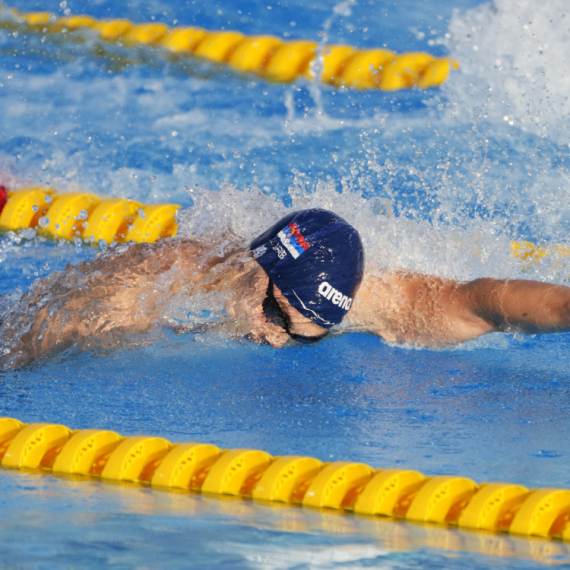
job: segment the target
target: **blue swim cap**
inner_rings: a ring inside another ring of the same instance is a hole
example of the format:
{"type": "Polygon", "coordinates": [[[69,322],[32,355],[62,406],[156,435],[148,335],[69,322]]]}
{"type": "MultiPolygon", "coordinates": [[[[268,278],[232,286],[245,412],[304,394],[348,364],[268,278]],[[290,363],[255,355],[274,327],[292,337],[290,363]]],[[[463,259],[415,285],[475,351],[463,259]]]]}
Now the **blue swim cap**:
{"type": "Polygon", "coordinates": [[[271,281],[279,288],[293,307],[316,324],[324,328],[330,328],[341,321],[350,308],[363,276],[364,254],[360,237],[356,229],[334,213],[319,208],[294,212],[283,218],[251,243],[250,250],[271,281]]]}

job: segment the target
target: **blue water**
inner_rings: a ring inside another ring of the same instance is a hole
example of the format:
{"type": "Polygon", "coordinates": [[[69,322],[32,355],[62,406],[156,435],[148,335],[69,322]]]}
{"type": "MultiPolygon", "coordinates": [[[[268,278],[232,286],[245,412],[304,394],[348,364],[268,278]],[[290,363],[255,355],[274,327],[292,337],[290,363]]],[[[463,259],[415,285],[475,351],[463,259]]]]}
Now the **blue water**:
{"type": "MultiPolygon", "coordinates": [[[[32,183],[154,202],[175,202],[197,211],[186,230],[197,231],[228,224],[244,235],[266,224],[262,216],[284,206],[319,205],[344,211],[363,233],[369,267],[397,266],[463,279],[481,276],[528,277],[566,283],[570,266],[558,258],[527,269],[509,257],[510,239],[568,244],[568,150],[564,72],[554,78],[546,60],[569,50],[556,1],[530,18],[528,4],[501,0],[490,16],[485,3],[471,0],[345,3],[312,2],[268,2],[246,6],[236,0],[203,3],[164,1],[65,3],[14,1],[20,11],[45,10],[174,23],[347,44],[454,55],[462,67],[442,89],[389,93],[340,91],[303,82],[278,86],[203,62],[165,58],[164,53],[100,44],[88,35],[72,40],[0,29],[0,182],[16,187],[32,183]],[[501,24],[505,29],[493,42],[485,41],[485,31],[501,24]],[[546,55],[531,52],[518,62],[515,58],[535,41],[546,55]],[[534,36],[520,37],[518,24],[531,26],[534,36]],[[519,77],[525,73],[534,78],[527,86],[519,77]],[[549,80],[541,85],[537,65],[549,80]]],[[[497,334],[465,346],[438,351],[391,346],[367,334],[336,335],[315,346],[290,346],[278,351],[213,334],[176,336],[165,333],[143,344],[104,353],[68,353],[24,370],[0,372],[0,414],[27,422],[48,421],[77,428],[109,428],[125,435],[159,435],[174,441],[207,441],[224,448],[243,447],[336,460],[364,461],[375,467],[408,467],[430,474],[459,474],[481,481],[509,481],[532,487],[570,487],[568,335],[517,337],[497,334]]],[[[550,562],[569,564],[568,551],[561,545],[303,510],[65,479],[43,474],[0,471],[0,568],[183,568],[187,567],[272,568],[534,568],[550,562]]],[[[96,255],[96,249],[7,235],[0,237],[0,293],[23,292],[35,278],[96,255]]]]}

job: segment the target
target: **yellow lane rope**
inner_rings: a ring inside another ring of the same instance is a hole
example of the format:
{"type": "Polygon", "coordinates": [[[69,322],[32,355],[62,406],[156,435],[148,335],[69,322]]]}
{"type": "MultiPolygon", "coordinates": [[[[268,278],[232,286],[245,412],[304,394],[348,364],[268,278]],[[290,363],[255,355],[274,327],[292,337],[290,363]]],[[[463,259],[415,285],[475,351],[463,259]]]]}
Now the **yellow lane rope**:
{"type": "MultiPolygon", "coordinates": [[[[235,31],[209,31],[196,27],[179,27],[171,28],[161,23],[147,23],[137,24],[125,19],[97,20],[86,14],[59,18],[48,12],[23,13],[11,8],[12,14],[23,24],[42,33],[64,34],[87,29],[96,31],[102,39],[109,42],[119,42],[128,49],[142,46],[156,46],[180,55],[190,55],[218,63],[227,64],[236,71],[255,74],[270,81],[279,82],[291,82],[300,77],[311,79],[315,76],[314,64],[319,52],[318,42],[303,40],[286,41],[272,36],[248,36],[235,31]]],[[[359,89],[378,89],[392,91],[410,87],[427,88],[439,86],[447,79],[450,69],[459,67],[451,58],[437,58],[427,53],[417,52],[398,54],[386,49],[373,49],[361,50],[345,45],[326,45],[322,50],[322,67],[321,80],[328,84],[359,89]]]]}
{"type": "Polygon", "coordinates": [[[436,523],[461,529],[570,540],[570,490],[553,488],[529,489],[521,485],[501,482],[478,484],[468,478],[457,476],[425,476],[417,471],[406,469],[374,469],[366,464],[343,461],[325,463],[311,457],[291,456],[274,457],[263,451],[248,449],[223,450],[213,444],[191,443],[172,443],[162,437],[146,436],[124,437],[112,431],[95,429],[73,431],[66,426],[46,423],[25,424],[14,418],[0,418],[0,458],[2,467],[12,469],[35,469],[48,471],[56,475],[90,476],[108,482],[134,482],[169,491],[178,490],[195,491],[211,496],[231,495],[262,502],[292,504],[321,509],[332,509],[360,515],[381,516],[422,523],[436,523]]]}
{"type": "Polygon", "coordinates": [[[527,241],[520,240],[511,242],[511,255],[523,262],[526,268],[540,262],[542,259],[550,257],[559,258],[570,258],[570,248],[565,246],[553,245],[537,245],[527,241]]]}
{"type": "Polygon", "coordinates": [[[152,243],[161,238],[170,237],[177,233],[177,225],[175,215],[180,206],[171,204],[161,204],[145,205],[135,201],[117,198],[101,198],[91,194],[79,192],[71,193],[56,193],[51,189],[34,186],[13,192],[8,191],[8,200],[0,214],[0,230],[17,231],[32,229],[47,237],[94,244],[131,241],[152,243]]]}
{"type": "MultiPolygon", "coordinates": [[[[92,194],[80,192],[70,193],[58,193],[50,188],[33,186],[12,192],[8,191],[8,200],[4,208],[0,210],[0,230],[16,232],[31,229],[46,237],[96,245],[126,242],[154,242],[162,238],[175,236],[177,232],[176,212],[181,206],[173,204],[143,205],[136,201],[118,198],[102,198],[92,194]]],[[[545,257],[570,258],[570,248],[564,246],[536,245],[527,241],[512,241],[511,246],[511,255],[519,260],[527,267],[540,262],[545,257]]]]}

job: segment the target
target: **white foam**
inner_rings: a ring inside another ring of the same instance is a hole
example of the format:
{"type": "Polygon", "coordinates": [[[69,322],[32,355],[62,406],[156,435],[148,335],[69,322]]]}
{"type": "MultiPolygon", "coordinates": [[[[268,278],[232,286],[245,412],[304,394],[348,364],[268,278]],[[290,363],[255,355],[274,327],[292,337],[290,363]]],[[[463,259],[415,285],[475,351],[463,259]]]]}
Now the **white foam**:
{"type": "Polygon", "coordinates": [[[308,208],[323,208],[336,212],[359,230],[364,244],[367,267],[372,270],[400,268],[464,280],[489,275],[500,277],[511,277],[522,273],[522,266],[510,257],[510,241],[506,236],[496,231],[494,225],[477,222],[462,228],[452,227],[434,227],[429,221],[415,221],[393,215],[385,200],[363,198],[362,192],[347,186],[339,188],[332,182],[319,181],[313,188],[300,182],[290,188],[291,206],[287,207],[273,195],[266,195],[256,188],[241,190],[229,185],[224,186],[221,191],[211,191],[198,187],[190,189],[195,205],[179,214],[179,236],[197,237],[221,255],[228,250],[234,250],[236,245],[245,247],[257,236],[290,211],[308,208]]]}
{"type": "Polygon", "coordinates": [[[487,118],[561,141],[569,144],[570,96],[570,5],[567,0],[549,0],[543,3],[532,0],[495,0],[463,13],[455,11],[445,40],[450,53],[460,64],[460,71],[454,74],[443,90],[453,103],[455,115],[471,121],[487,118]]]}

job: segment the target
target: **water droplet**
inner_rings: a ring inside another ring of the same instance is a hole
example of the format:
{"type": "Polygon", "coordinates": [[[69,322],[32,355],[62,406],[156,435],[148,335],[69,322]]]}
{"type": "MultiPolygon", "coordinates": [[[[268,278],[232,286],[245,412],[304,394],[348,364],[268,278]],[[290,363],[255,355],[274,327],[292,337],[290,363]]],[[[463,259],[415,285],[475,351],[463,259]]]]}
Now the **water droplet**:
{"type": "Polygon", "coordinates": [[[35,238],[36,234],[35,230],[31,228],[26,228],[20,235],[23,239],[27,239],[31,240],[35,238]]]}
{"type": "Polygon", "coordinates": [[[45,228],[49,225],[49,218],[45,216],[44,216],[39,219],[38,224],[40,227],[45,228]]]}

